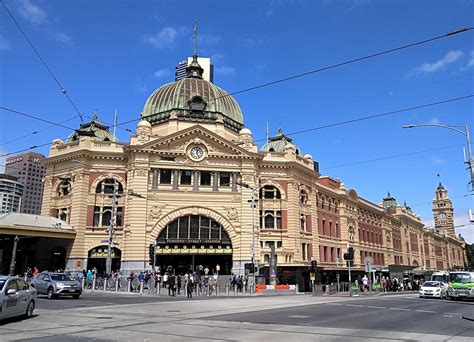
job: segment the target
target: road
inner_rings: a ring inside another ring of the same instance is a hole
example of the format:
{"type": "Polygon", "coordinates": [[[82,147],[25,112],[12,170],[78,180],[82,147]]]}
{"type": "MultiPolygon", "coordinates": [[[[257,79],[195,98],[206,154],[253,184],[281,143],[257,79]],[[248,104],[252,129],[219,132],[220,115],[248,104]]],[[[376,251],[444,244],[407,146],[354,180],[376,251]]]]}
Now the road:
{"type": "Polygon", "coordinates": [[[194,298],[190,301],[180,298],[170,298],[166,296],[158,298],[131,296],[105,296],[97,294],[86,294],[81,300],[66,299],[50,300],[39,298],[37,316],[28,320],[10,320],[0,325],[0,340],[39,341],[87,341],[91,339],[98,341],[202,341],[284,341],[325,341],[346,340],[363,341],[384,339],[396,341],[416,340],[433,341],[437,340],[470,341],[474,340],[474,322],[462,319],[463,314],[474,314],[474,302],[454,302],[432,299],[420,299],[414,294],[391,295],[376,297],[349,298],[345,297],[312,297],[307,295],[272,297],[231,297],[227,298],[209,297],[194,298]]]}

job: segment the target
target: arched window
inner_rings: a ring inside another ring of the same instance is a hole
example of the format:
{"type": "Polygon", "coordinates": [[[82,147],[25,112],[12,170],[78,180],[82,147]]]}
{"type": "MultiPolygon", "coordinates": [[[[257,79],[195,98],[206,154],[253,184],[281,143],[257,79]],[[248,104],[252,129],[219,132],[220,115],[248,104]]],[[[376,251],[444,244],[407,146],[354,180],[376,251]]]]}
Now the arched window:
{"type": "Polygon", "coordinates": [[[97,185],[96,190],[95,192],[101,194],[113,194],[114,190],[114,186],[116,182],[118,184],[117,193],[119,194],[123,193],[123,187],[121,183],[116,180],[112,178],[108,178],[103,180],[97,185]]]}
{"type": "Polygon", "coordinates": [[[271,185],[264,185],[260,190],[260,199],[281,199],[281,194],[280,192],[275,186],[271,185]]]}
{"type": "Polygon", "coordinates": [[[171,239],[178,239],[181,241],[189,240],[189,244],[194,241],[199,241],[203,242],[220,240],[220,243],[227,244],[231,243],[229,236],[221,225],[216,221],[207,217],[198,215],[187,215],[176,219],[168,224],[161,232],[157,238],[157,242],[164,244],[171,239]]]}
{"type": "Polygon", "coordinates": [[[68,222],[68,210],[67,208],[64,208],[60,209],[58,213],[58,217],[61,221],[68,222]]]}
{"type": "Polygon", "coordinates": [[[275,228],[275,223],[274,216],[271,214],[267,214],[265,217],[265,228],[267,229],[271,229],[275,228]]]}
{"type": "Polygon", "coordinates": [[[112,210],[110,209],[106,209],[108,210],[104,210],[102,214],[102,221],[101,223],[102,227],[110,226],[110,223],[112,215],[112,210]]]}
{"type": "Polygon", "coordinates": [[[58,187],[58,194],[61,198],[62,197],[70,195],[71,191],[71,184],[69,180],[62,180],[58,187]]]}

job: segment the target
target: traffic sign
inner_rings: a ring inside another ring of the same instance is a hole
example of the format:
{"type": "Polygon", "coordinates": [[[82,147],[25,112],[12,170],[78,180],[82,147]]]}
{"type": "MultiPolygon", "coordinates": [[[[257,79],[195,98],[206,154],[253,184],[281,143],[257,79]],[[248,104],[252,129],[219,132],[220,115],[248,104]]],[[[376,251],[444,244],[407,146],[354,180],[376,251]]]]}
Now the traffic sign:
{"type": "Polygon", "coordinates": [[[310,274],[310,279],[311,281],[315,281],[316,279],[316,273],[312,272],[310,274]]]}
{"type": "Polygon", "coordinates": [[[363,261],[365,265],[369,264],[373,264],[373,258],[371,256],[367,256],[363,259],[365,260],[363,261]]]}

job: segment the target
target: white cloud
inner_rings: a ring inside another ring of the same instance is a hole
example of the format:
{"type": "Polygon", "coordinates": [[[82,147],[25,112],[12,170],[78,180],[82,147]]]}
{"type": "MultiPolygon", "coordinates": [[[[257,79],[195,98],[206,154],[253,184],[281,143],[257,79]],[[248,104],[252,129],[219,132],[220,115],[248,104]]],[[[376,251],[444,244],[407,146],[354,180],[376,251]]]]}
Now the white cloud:
{"type": "Polygon", "coordinates": [[[471,51],[471,58],[467,65],[467,67],[474,66],[474,51],[471,51]]]}
{"type": "Polygon", "coordinates": [[[222,66],[218,67],[215,67],[214,69],[214,73],[215,71],[216,75],[224,75],[222,76],[234,75],[236,71],[234,67],[228,66],[222,66]]]}
{"type": "Polygon", "coordinates": [[[437,61],[433,63],[424,63],[416,68],[415,68],[414,72],[417,73],[431,73],[443,68],[450,64],[455,62],[461,58],[464,54],[461,50],[450,50],[444,57],[437,61]]]}
{"type": "Polygon", "coordinates": [[[433,157],[432,159],[432,163],[436,165],[446,164],[445,163],[447,162],[445,161],[447,160],[443,159],[437,157],[433,157]]]}
{"type": "Polygon", "coordinates": [[[0,50],[6,50],[10,49],[10,45],[8,41],[2,37],[0,35],[0,50]]]}
{"type": "Polygon", "coordinates": [[[436,125],[440,123],[438,119],[437,118],[433,118],[429,120],[428,124],[431,124],[436,125]]]}
{"type": "Polygon", "coordinates": [[[59,32],[54,34],[54,39],[59,42],[69,45],[72,45],[73,43],[72,39],[70,36],[63,32],[59,32]]]}
{"type": "Polygon", "coordinates": [[[220,42],[221,38],[220,36],[211,34],[199,34],[198,32],[197,44],[198,42],[198,49],[202,46],[212,46],[217,44],[220,42]]]}
{"type": "Polygon", "coordinates": [[[181,28],[175,28],[168,26],[161,29],[158,33],[152,34],[148,34],[142,35],[142,40],[156,48],[160,49],[172,47],[177,39],[183,34],[184,30],[181,28]]]}
{"type": "Polygon", "coordinates": [[[214,64],[215,63],[218,61],[222,60],[224,58],[224,54],[220,53],[216,53],[211,56],[211,59],[214,64]]]}
{"type": "Polygon", "coordinates": [[[40,24],[46,21],[47,15],[45,11],[35,4],[34,4],[29,0],[23,0],[19,2],[19,12],[20,14],[23,18],[31,23],[36,24],[40,24]]]}
{"type": "Polygon", "coordinates": [[[169,75],[172,73],[167,69],[161,69],[157,70],[154,74],[154,76],[157,78],[161,78],[169,75]]]}

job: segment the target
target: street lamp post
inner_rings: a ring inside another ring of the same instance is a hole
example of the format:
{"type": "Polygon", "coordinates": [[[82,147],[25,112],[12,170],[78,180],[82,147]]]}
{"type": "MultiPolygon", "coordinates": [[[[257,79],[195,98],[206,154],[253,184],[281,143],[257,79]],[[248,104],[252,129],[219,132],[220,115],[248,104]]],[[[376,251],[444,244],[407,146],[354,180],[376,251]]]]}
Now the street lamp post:
{"type": "Polygon", "coordinates": [[[466,124],[463,126],[448,125],[438,124],[408,124],[410,125],[405,125],[401,128],[431,127],[436,127],[448,129],[452,130],[456,132],[465,136],[466,138],[468,154],[467,159],[465,156],[465,163],[468,164],[468,168],[470,172],[470,179],[471,191],[474,191],[474,161],[472,153],[472,149],[470,141],[470,135],[468,125],[466,124]],[[464,128],[464,131],[460,129],[458,128],[464,128]]]}

